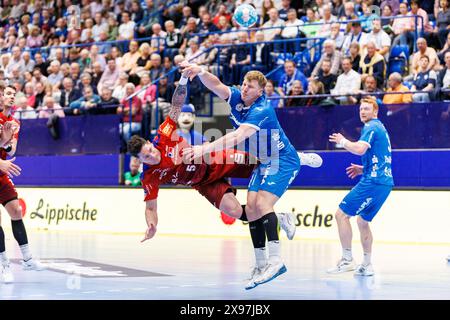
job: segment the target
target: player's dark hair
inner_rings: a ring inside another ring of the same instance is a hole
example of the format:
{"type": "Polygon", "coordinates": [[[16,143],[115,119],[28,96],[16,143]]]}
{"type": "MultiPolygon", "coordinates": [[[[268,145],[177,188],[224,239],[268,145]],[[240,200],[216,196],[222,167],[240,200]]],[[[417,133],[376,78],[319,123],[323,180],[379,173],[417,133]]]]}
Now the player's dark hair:
{"type": "Polygon", "coordinates": [[[7,89],[5,88],[9,88],[15,91],[16,93],[17,91],[16,87],[12,86],[14,85],[8,85],[4,88],[7,89]]]}
{"type": "Polygon", "coordinates": [[[141,151],[142,147],[146,144],[146,140],[143,138],[137,135],[133,135],[128,142],[127,145],[128,152],[133,156],[138,157],[138,155],[141,151]]]}

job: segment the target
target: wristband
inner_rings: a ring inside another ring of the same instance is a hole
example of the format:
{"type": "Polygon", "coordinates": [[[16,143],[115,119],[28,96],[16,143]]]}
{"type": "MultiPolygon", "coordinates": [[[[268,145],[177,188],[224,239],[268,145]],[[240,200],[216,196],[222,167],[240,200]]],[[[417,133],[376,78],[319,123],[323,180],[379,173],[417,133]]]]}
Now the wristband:
{"type": "Polygon", "coordinates": [[[12,149],[12,145],[8,145],[7,147],[4,147],[5,152],[9,153],[12,149]]]}
{"type": "Polygon", "coordinates": [[[188,78],[183,75],[182,75],[179,81],[179,84],[182,85],[186,85],[188,81],[188,78]]]}
{"type": "Polygon", "coordinates": [[[344,138],[342,139],[341,139],[340,143],[343,148],[345,148],[346,143],[350,141],[345,138],[344,138]]]}

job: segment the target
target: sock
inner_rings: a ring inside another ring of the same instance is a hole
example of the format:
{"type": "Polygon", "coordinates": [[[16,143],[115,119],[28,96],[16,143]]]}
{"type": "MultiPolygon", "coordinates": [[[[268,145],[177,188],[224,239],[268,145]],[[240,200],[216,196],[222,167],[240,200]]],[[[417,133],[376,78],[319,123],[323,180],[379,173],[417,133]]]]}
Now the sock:
{"type": "Polygon", "coordinates": [[[241,221],[248,221],[248,219],[246,215],[245,209],[246,205],[242,205],[242,214],[240,218],[241,221]]]}
{"type": "Polygon", "coordinates": [[[22,251],[23,260],[26,261],[30,260],[32,257],[28,244],[28,242],[26,230],[24,225],[23,220],[12,220],[12,227],[14,236],[20,247],[21,253],[22,251]]]}
{"type": "Polygon", "coordinates": [[[266,249],[265,247],[263,248],[254,248],[254,250],[256,261],[256,265],[259,269],[263,269],[266,266],[267,262],[266,249]]]}
{"type": "Polygon", "coordinates": [[[363,265],[367,266],[368,265],[371,263],[371,253],[368,253],[364,252],[363,261],[363,265]]]}
{"type": "Polygon", "coordinates": [[[273,262],[275,263],[281,261],[281,248],[279,240],[278,227],[278,219],[277,215],[273,212],[271,212],[263,217],[263,223],[266,235],[268,240],[269,245],[269,262],[273,262]]]}
{"type": "Polygon", "coordinates": [[[352,249],[350,248],[342,248],[343,252],[342,256],[345,260],[350,261],[353,259],[352,256],[352,249]]]}
{"type": "Polygon", "coordinates": [[[28,242],[26,230],[24,225],[23,220],[11,220],[13,233],[14,237],[20,246],[27,244],[28,244],[28,242]]]}
{"type": "Polygon", "coordinates": [[[255,221],[249,222],[249,227],[252,240],[255,254],[256,263],[259,268],[261,268],[266,265],[266,258],[265,239],[266,241],[265,235],[265,231],[264,226],[262,222],[262,218],[255,221]]]}
{"type": "Polygon", "coordinates": [[[23,260],[26,261],[30,260],[32,257],[30,249],[28,244],[27,244],[19,246],[22,253],[23,260]]]}

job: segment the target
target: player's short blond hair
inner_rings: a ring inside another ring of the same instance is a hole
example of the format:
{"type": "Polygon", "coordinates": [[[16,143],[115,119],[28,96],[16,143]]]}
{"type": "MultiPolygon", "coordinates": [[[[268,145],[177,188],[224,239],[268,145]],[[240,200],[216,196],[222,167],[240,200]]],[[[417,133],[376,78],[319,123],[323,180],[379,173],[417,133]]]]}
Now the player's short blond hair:
{"type": "Polygon", "coordinates": [[[246,80],[249,82],[255,80],[257,81],[259,86],[263,89],[264,89],[267,83],[267,79],[264,75],[264,74],[259,71],[250,71],[245,75],[244,80],[246,80]]]}
{"type": "Polygon", "coordinates": [[[367,96],[363,98],[362,97],[361,103],[367,103],[372,105],[375,112],[378,113],[379,107],[375,97],[373,96],[367,96]]]}

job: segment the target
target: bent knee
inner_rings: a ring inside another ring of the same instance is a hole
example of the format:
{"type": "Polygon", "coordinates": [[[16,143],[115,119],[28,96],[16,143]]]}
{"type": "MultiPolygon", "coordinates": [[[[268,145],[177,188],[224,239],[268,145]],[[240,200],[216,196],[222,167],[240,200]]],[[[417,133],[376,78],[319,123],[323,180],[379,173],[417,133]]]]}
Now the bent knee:
{"type": "Polygon", "coordinates": [[[338,210],[335,214],[336,221],[337,220],[341,220],[339,221],[346,220],[347,218],[347,221],[350,217],[343,212],[342,210],[338,210]]]}
{"type": "Polygon", "coordinates": [[[18,207],[15,207],[9,211],[9,214],[11,218],[11,220],[21,220],[22,218],[22,211],[20,207],[21,206],[16,206],[18,207]]]}
{"type": "Polygon", "coordinates": [[[365,229],[369,228],[369,222],[365,220],[359,216],[358,215],[357,221],[358,227],[361,229],[365,229]]]}

